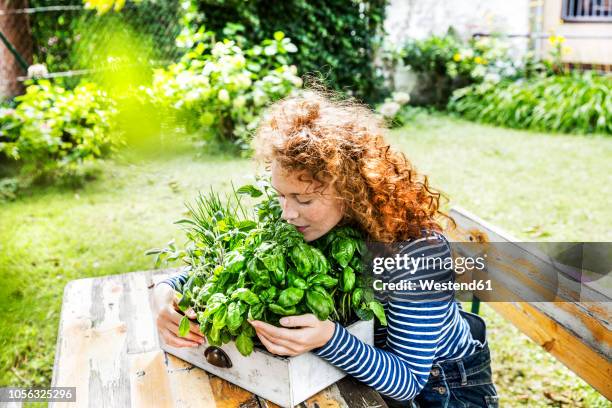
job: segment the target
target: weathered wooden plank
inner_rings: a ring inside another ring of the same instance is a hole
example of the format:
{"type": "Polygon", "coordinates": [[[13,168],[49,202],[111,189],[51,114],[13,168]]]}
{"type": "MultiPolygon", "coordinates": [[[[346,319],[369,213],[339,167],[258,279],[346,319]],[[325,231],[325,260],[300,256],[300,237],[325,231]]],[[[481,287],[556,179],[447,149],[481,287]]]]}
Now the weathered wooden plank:
{"type": "Polygon", "coordinates": [[[215,402],[217,408],[232,408],[236,407],[247,408],[259,408],[259,403],[256,395],[240,387],[218,377],[213,374],[208,373],[210,384],[215,402]]]}
{"type": "Polygon", "coordinates": [[[175,407],[187,408],[216,407],[214,395],[209,379],[208,375],[205,371],[198,368],[165,352],[162,352],[166,358],[165,362],[175,407]]]}
{"type": "Polygon", "coordinates": [[[524,302],[509,303],[503,302],[492,302],[487,304],[534,341],[545,349],[596,389],[608,399],[612,399],[612,365],[609,359],[596,352],[577,337],[559,324],[545,315],[528,303],[524,302]]]}
{"type": "Polygon", "coordinates": [[[64,289],[63,300],[56,351],[52,382],[52,386],[76,386],[76,403],[64,403],[50,402],[49,407],[80,406],[88,406],[89,397],[88,388],[89,369],[88,356],[88,339],[91,335],[92,322],[89,313],[91,306],[91,295],[93,280],[89,279],[69,282],[64,289]],[[87,374],[83,375],[85,370],[87,374]]]}
{"type": "Polygon", "coordinates": [[[338,386],[334,384],[311,397],[299,405],[299,407],[308,408],[324,407],[329,408],[352,408],[352,406],[347,404],[347,403],[341,394],[338,386]]]}
{"type": "Polygon", "coordinates": [[[88,388],[90,405],[95,401],[96,407],[107,407],[126,406],[130,405],[128,366],[126,347],[128,332],[128,324],[121,320],[120,311],[121,299],[124,295],[124,287],[120,278],[111,276],[105,279],[95,279],[92,287],[90,315],[93,323],[87,352],[89,356],[89,381],[88,388]]]}
{"type": "Polygon", "coordinates": [[[348,406],[352,408],[385,408],[388,406],[379,393],[350,376],[347,376],[336,384],[342,397],[348,406]]]}
{"type": "MultiPolygon", "coordinates": [[[[576,299],[584,303],[595,302],[610,302],[610,286],[612,286],[612,276],[604,277],[598,276],[599,281],[589,282],[588,278],[591,274],[571,266],[561,264],[543,251],[537,250],[534,245],[525,246],[516,238],[461,208],[453,208],[450,213],[457,223],[457,228],[446,231],[447,235],[456,242],[471,242],[475,244],[469,248],[477,248],[477,243],[482,243],[482,250],[491,249],[498,251],[501,245],[491,245],[487,243],[504,243],[504,248],[508,248],[502,255],[506,258],[513,259],[515,270],[509,270],[517,275],[522,274],[529,277],[528,283],[537,287],[542,286],[544,282],[533,282],[539,279],[550,281],[558,284],[560,289],[572,290],[577,289],[581,290],[580,295],[568,293],[572,295],[576,295],[576,299]],[[581,271],[586,280],[582,282],[571,281],[570,276],[581,276],[581,271]]],[[[599,253],[597,248],[590,246],[583,253],[583,260],[588,258],[587,263],[593,263],[596,256],[605,256],[599,253]]],[[[549,243],[543,242],[536,245],[552,246],[560,248],[574,246],[574,243],[549,243]]],[[[463,245],[464,250],[469,247],[463,245]]],[[[492,255],[499,255],[496,251],[492,255]]]]}
{"type": "Polygon", "coordinates": [[[129,361],[130,399],[132,408],[147,408],[151,407],[164,408],[169,408],[182,405],[175,405],[172,393],[171,384],[164,360],[164,353],[159,350],[155,350],[138,354],[133,354],[129,355],[129,361]]]}
{"type": "MultiPolygon", "coordinates": [[[[573,284],[580,293],[574,296],[581,301],[566,302],[583,311],[585,315],[596,320],[598,324],[610,331],[612,327],[612,302],[609,291],[597,291],[598,285],[586,282],[570,282],[561,269],[571,269],[561,265],[549,256],[530,247],[526,248],[519,243],[508,241],[514,238],[487,224],[473,215],[462,210],[452,209],[451,214],[458,223],[458,228],[452,231],[448,231],[448,235],[457,241],[480,241],[503,242],[509,244],[502,254],[499,250],[500,245],[491,246],[487,247],[487,242],[483,243],[483,251],[489,250],[493,247],[492,255],[499,259],[488,259],[488,270],[484,272],[479,272],[478,278],[489,277],[501,284],[500,288],[507,289],[511,292],[489,300],[528,301],[530,297],[530,292],[523,291],[524,287],[519,284],[529,285],[533,287],[543,286],[543,270],[548,275],[552,275],[548,280],[557,280],[558,290],[571,290],[573,284]],[[508,282],[512,284],[503,285],[508,282]]],[[[595,348],[600,347],[595,335],[585,339],[595,348]]],[[[566,299],[555,293],[551,296],[547,296],[557,304],[566,299]]],[[[553,302],[533,302],[539,310],[541,305],[547,305],[553,302]]],[[[562,311],[560,315],[549,315],[554,319],[563,320],[562,311]]],[[[484,298],[490,295],[481,291],[476,293],[484,298]]],[[[577,327],[574,331],[578,333],[582,332],[583,327],[577,327]]],[[[602,350],[605,354],[609,354],[609,350],[602,350]]]]}
{"type": "Polygon", "coordinates": [[[129,406],[129,385],[127,375],[127,357],[124,351],[127,334],[127,326],[119,318],[119,306],[123,288],[117,278],[87,279],[70,282],[65,291],[65,303],[62,310],[62,322],[58,339],[58,352],[53,382],[53,386],[77,386],[77,401],[70,406],[88,406],[94,401],[98,407],[129,406]]]}
{"type": "Polygon", "coordinates": [[[141,353],[158,349],[159,348],[157,331],[154,324],[153,317],[150,307],[148,283],[150,282],[150,272],[137,272],[121,275],[121,279],[123,286],[123,296],[121,297],[120,312],[121,321],[125,322],[128,328],[127,345],[127,353],[141,353]]]}
{"type": "MultiPolygon", "coordinates": [[[[497,279],[496,294],[494,300],[487,291],[477,292],[478,297],[485,301],[490,300],[489,305],[584,379],[608,398],[612,398],[612,384],[609,380],[612,376],[611,348],[612,344],[611,325],[612,305],[604,293],[596,292],[596,286],[589,286],[589,300],[597,299],[606,301],[573,302],[563,301],[557,297],[554,302],[500,302],[495,300],[511,298],[512,287],[502,285],[510,279],[515,279],[520,283],[534,288],[542,283],[537,278],[550,279],[548,275],[544,276],[540,273],[546,268],[545,256],[540,257],[542,262],[518,257],[519,250],[509,251],[514,258],[505,253],[497,253],[497,262],[487,261],[488,271],[484,274],[474,274],[474,277],[493,276],[497,279]]],[[[462,209],[453,209],[450,214],[458,224],[458,229],[447,232],[452,240],[470,242],[509,242],[509,248],[512,249],[511,241],[516,239],[462,209]]],[[[566,283],[566,290],[572,290],[571,286],[566,283]]],[[[459,279],[465,279],[470,277],[464,276],[459,279]]]]}
{"type": "Polygon", "coordinates": [[[128,352],[142,352],[157,349],[157,335],[153,325],[151,312],[148,306],[148,294],[146,274],[142,273],[129,274],[77,280],[69,283],[65,289],[56,355],[53,384],[57,386],[77,386],[77,406],[87,406],[89,401],[96,401],[97,406],[106,406],[129,405],[130,391],[128,375],[128,352]]]}

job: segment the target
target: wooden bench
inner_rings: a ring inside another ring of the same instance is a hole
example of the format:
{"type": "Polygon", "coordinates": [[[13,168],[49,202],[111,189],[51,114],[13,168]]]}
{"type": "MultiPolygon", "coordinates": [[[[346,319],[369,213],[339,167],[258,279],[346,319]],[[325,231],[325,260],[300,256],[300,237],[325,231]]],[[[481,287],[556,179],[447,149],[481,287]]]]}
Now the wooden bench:
{"type": "MultiPolygon", "coordinates": [[[[176,270],[138,272],[72,281],[65,287],[53,374],[52,386],[76,387],[76,403],[50,403],[51,407],[59,406],[134,407],[176,407],[247,408],[276,407],[276,405],[187,363],[161,350],[150,306],[150,297],[154,285],[176,270]]],[[[349,377],[345,378],[302,403],[298,407],[383,407],[387,406],[377,392],[349,377]]]]}
{"type": "MultiPolygon", "coordinates": [[[[491,301],[486,303],[492,308],[596,389],[608,399],[612,399],[612,318],[612,306],[610,276],[606,282],[583,283],[581,297],[589,301],[571,302],[565,301],[543,302],[530,302],[512,298],[512,302],[491,301]]],[[[480,243],[495,242],[505,242],[510,244],[497,245],[494,259],[488,258],[486,276],[501,278],[497,282],[502,282],[509,276],[531,290],[545,290],[543,283],[548,278],[547,274],[558,273],[559,264],[552,264],[550,259],[535,256],[518,243],[517,239],[462,209],[454,208],[449,215],[457,222],[457,229],[445,233],[451,241],[480,243]]],[[[491,293],[486,291],[476,291],[472,310],[477,313],[480,300],[507,300],[499,298],[509,294],[499,294],[500,286],[494,287],[496,299],[490,299],[491,293]]],[[[457,280],[471,280],[468,273],[457,280]]]]}

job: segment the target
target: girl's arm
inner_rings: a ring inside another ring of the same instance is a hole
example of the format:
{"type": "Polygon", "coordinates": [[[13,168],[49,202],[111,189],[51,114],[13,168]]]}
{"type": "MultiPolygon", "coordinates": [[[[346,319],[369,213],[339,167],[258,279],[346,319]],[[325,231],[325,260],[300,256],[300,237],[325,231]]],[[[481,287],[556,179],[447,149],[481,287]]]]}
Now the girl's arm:
{"type": "Polygon", "coordinates": [[[389,302],[387,313],[388,325],[386,346],[385,350],[367,345],[352,335],[337,322],[334,334],[327,344],[313,352],[377,391],[394,399],[402,401],[412,399],[421,391],[428,379],[438,346],[452,327],[452,317],[455,313],[449,313],[453,303],[445,302],[411,303],[401,302],[389,302]]]}
{"type": "MultiPolygon", "coordinates": [[[[439,351],[446,352],[460,347],[463,343],[461,337],[457,332],[457,317],[456,304],[450,297],[442,300],[413,302],[397,297],[392,297],[386,308],[386,313],[388,322],[386,342],[380,347],[381,339],[376,339],[376,347],[365,344],[337,323],[334,334],[327,344],[313,352],[383,394],[397,400],[410,400],[420,392],[427,382],[434,359],[439,351]]],[[[399,254],[424,259],[422,266],[415,271],[395,270],[389,281],[397,281],[401,279],[418,279],[424,276],[436,277],[437,282],[452,279],[453,269],[445,269],[440,263],[424,261],[449,257],[451,253],[448,241],[440,235],[435,234],[428,240],[422,239],[410,242],[401,250],[399,254]]]]}
{"type": "Polygon", "coordinates": [[[185,270],[181,272],[173,275],[158,283],[158,285],[164,283],[170,285],[175,291],[183,293],[182,292],[182,288],[185,283],[188,279],[188,274],[185,270]]]}

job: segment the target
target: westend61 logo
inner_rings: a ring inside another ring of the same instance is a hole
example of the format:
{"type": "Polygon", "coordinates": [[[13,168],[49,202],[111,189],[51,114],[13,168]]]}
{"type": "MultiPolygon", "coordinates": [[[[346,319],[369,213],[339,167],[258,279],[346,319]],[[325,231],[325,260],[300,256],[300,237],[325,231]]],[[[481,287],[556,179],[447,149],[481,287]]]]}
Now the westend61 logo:
{"type": "Polygon", "coordinates": [[[426,257],[422,255],[418,257],[412,257],[405,254],[397,254],[393,257],[377,257],[373,258],[373,273],[379,275],[386,271],[389,272],[395,271],[400,272],[407,272],[414,275],[417,271],[422,269],[435,270],[454,270],[457,274],[461,274],[468,270],[485,270],[485,266],[486,255],[479,257],[459,257],[455,258],[451,257],[426,257]]]}

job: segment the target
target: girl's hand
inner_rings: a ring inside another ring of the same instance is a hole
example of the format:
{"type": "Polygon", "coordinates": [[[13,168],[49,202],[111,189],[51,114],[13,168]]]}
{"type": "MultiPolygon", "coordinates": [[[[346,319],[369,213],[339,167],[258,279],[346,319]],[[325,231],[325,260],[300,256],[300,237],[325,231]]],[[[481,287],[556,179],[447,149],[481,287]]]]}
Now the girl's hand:
{"type": "MultiPolygon", "coordinates": [[[[190,322],[190,331],[186,337],[178,337],[178,331],[179,323],[183,316],[178,311],[178,299],[173,288],[166,284],[159,284],[155,287],[153,297],[155,322],[160,336],[165,344],[175,347],[196,347],[206,342],[205,338],[201,332],[198,324],[190,322]]],[[[184,313],[188,318],[192,319],[196,318],[195,312],[190,308],[184,313]]]]}
{"type": "Polygon", "coordinates": [[[295,356],[325,345],[333,335],[335,330],[335,323],[329,320],[321,321],[313,314],[306,314],[304,315],[284,317],[280,319],[281,326],[293,328],[292,329],[277,327],[261,321],[249,321],[254,328],[260,340],[269,352],[275,354],[285,356],[295,356]]]}

